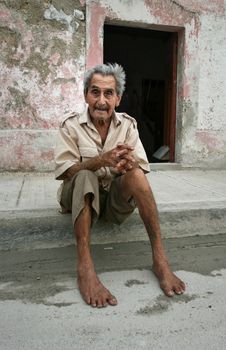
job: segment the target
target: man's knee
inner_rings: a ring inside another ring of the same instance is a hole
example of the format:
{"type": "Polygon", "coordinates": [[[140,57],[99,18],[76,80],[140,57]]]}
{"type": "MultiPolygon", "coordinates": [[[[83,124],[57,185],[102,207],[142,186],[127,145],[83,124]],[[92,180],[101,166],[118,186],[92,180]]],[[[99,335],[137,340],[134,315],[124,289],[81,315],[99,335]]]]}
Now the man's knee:
{"type": "Polygon", "coordinates": [[[122,175],[121,186],[122,184],[122,190],[127,198],[129,195],[135,196],[145,192],[146,193],[148,193],[150,189],[150,186],[146,176],[145,175],[142,169],[138,168],[134,168],[126,173],[127,174],[122,175]]]}
{"type": "Polygon", "coordinates": [[[145,181],[147,180],[145,175],[142,169],[138,168],[135,168],[130,170],[123,175],[123,179],[126,181],[136,181],[138,180],[143,181],[141,180],[145,181]]]}

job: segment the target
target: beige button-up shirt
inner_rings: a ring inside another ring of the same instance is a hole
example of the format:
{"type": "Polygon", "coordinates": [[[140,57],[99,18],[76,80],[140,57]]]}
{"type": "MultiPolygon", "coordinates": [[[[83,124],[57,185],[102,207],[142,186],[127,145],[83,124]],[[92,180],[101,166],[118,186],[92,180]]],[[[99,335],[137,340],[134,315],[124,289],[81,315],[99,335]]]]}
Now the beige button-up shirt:
{"type": "MultiPolygon", "coordinates": [[[[134,148],[133,155],[140,167],[146,172],[150,172],[149,164],[142,144],[139,138],[136,121],[135,119],[124,113],[114,113],[112,119],[107,137],[103,146],[102,144],[101,137],[92,122],[87,108],[82,114],[71,114],[61,123],[55,151],[55,162],[56,166],[55,171],[56,180],[69,168],[73,165],[80,162],[85,161],[91,158],[111,150],[116,147],[118,143],[126,143],[134,148]]],[[[112,179],[117,174],[116,170],[110,167],[103,167],[95,172],[97,175],[102,186],[108,190],[112,179]]]]}

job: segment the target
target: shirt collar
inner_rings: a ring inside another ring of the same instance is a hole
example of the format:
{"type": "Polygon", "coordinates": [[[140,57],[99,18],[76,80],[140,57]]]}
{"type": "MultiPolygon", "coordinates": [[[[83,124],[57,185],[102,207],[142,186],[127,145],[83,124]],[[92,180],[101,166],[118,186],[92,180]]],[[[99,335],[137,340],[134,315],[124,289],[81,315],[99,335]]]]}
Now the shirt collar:
{"type": "Polygon", "coordinates": [[[88,124],[88,125],[92,123],[90,117],[88,110],[88,105],[86,105],[86,107],[82,113],[80,114],[79,118],[79,122],[80,124],[84,124],[84,123],[88,124]]]}
{"type": "Polygon", "coordinates": [[[116,126],[117,126],[121,124],[121,118],[122,120],[121,113],[118,113],[114,111],[113,116],[113,121],[115,125],[116,126]]]}

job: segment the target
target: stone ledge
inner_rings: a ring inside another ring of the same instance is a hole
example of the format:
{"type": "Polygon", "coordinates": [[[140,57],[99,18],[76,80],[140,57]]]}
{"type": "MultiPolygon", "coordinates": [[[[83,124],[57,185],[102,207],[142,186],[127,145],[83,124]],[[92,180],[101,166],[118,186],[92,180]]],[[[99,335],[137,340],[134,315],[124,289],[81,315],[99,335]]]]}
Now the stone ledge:
{"type": "MultiPolygon", "coordinates": [[[[7,212],[7,218],[4,212],[0,212],[1,223],[0,236],[0,250],[22,249],[50,248],[70,245],[75,243],[70,214],[63,215],[57,212],[55,208],[46,210],[27,211],[19,212],[17,211],[7,212]]],[[[226,232],[226,208],[209,208],[207,209],[195,209],[171,211],[161,211],[159,213],[163,239],[164,238],[185,237],[189,236],[219,234],[226,232]]],[[[117,225],[100,221],[92,227],[92,244],[109,244],[119,242],[144,241],[148,239],[142,222],[137,211],[121,225],[117,225]]]]}

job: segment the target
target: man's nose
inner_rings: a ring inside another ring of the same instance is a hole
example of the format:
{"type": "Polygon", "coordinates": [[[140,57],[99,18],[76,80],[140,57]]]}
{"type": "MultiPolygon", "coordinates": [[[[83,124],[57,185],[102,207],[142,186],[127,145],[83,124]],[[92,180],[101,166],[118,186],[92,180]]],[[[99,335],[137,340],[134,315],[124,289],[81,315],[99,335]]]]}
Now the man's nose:
{"type": "Polygon", "coordinates": [[[100,93],[99,97],[98,98],[98,103],[102,105],[105,105],[106,101],[106,99],[104,95],[104,93],[100,93]]]}

